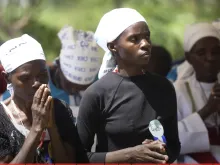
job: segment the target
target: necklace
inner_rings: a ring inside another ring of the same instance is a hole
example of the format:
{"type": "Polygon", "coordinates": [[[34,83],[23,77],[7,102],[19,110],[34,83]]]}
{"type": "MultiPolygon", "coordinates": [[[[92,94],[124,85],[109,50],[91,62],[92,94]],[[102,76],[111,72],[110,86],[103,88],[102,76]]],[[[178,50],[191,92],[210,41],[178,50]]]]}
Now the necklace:
{"type": "MultiPolygon", "coordinates": [[[[216,129],[217,135],[219,135],[219,131],[218,120],[218,112],[214,112],[216,113],[213,113],[213,119],[215,123],[215,127],[216,129]]],[[[199,81],[199,85],[201,89],[202,93],[203,100],[207,103],[208,101],[208,99],[202,86],[200,82],[199,81]]]]}

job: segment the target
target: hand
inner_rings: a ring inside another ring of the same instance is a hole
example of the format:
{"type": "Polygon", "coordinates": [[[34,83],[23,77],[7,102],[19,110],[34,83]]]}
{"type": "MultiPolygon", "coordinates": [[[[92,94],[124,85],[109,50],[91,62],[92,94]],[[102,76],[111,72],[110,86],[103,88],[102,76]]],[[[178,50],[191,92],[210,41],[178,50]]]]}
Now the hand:
{"type": "Polygon", "coordinates": [[[140,162],[147,163],[152,163],[165,164],[168,160],[168,156],[166,155],[161,154],[160,151],[164,149],[165,144],[159,141],[157,141],[145,140],[142,145],[140,145],[133,147],[132,158],[133,159],[135,163],[142,163],[140,162]]]}
{"type": "Polygon", "coordinates": [[[37,132],[42,132],[48,126],[48,122],[50,121],[51,112],[52,98],[50,95],[50,91],[46,84],[44,84],[40,86],[40,87],[36,92],[33,99],[32,108],[31,106],[32,112],[32,116],[33,120],[32,125],[32,129],[37,132]]]}
{"type": "Polygon", "coordinates": [[[200,116],[204,119],[206,118],[213,113],[218,112],[220,112],[220,84],[216,83],[213,88],[208,100],[207,104],[199,111],[200,116]]]}
{"type": "Polygon", "coordinates": [[[158,140],[154,141],[150,139],[146,139],[141,143],[144,144],[161,144],[163,146],[160,150],[156,151],[158,152],[165,155],[166,154],[165,143],[162,142],[158,140]]]}

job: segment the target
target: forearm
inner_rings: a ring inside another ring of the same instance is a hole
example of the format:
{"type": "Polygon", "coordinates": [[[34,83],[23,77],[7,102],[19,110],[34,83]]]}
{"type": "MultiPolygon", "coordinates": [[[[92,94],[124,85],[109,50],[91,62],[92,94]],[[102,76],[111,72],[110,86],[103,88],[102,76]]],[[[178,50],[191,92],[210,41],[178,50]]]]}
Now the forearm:
{"type": "Polygon", "coordinates": [[[56,164],[57,163],[74,163],[76,159],[75,160],[75,156],[74,149],[70,146],[65,147],[65,146],[61,139],[56,126],[52,127],[54,128],[49,128],[48,130],[50,135],[52,147],[52,152],[53,158],[56,164]],[[67,147],[69,148],[71,149],[67,149],[67,147]]]}
{"type": "Polygon", "coordinates": [[[14,164],[29,163],[33,163],[35,154],[36,152],[37,146],[41,136],[41,132],[31,131],[30,132],[21,149],[14,159],[10,162],[10,164],[14,164]]]}
{"type": "Polygon", "coordinates": [[[132,148],[128,148],[124,149],[112,152],[109,152],[106,154],[105,163],[131,163],[133,162],[132,155],[132,148]]]}
{"type": "Polygon", "coordinates": [[[202,119],[204,121],[207,117],[211,115],[211,112],[207,106],[205,106],[200,110],[199,109],[198,113],[202,119]]]}

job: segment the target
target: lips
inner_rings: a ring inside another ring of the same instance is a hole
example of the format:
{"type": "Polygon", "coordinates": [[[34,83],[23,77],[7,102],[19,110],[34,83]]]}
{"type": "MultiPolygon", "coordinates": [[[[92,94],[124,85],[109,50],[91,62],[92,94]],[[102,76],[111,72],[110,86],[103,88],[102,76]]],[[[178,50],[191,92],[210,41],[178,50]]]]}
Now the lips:
{"type": "Polygon", "coordinates": [[[143,57],[149,57],[150,56],[149,52],[146,52],[141,55],[143,57]]]}

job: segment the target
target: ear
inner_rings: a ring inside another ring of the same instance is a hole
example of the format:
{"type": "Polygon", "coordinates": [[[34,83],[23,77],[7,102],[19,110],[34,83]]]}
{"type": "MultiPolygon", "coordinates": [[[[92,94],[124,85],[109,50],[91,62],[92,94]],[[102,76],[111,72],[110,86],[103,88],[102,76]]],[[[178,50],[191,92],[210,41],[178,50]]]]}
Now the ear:
{"type": "Polygon", "coordinates": [[[4,78],[8,84],[11,83],[11,75],[10,77],[9,73],[7,73],[4,71],[1,72],[1,73],[4,78]]]}
{"type": "Polygon", "coordinates": [[[191,65],[192,62],[190,54],[190,52],[185,52],[185,58],[191,65]]]}
{"type": "Polygon", "coordinates": [[[116,46],[114,42],[111,42],[107,43],[107,46],[110,51],[114,54],[116,54],[117,50],[116,51],[116,46]]]}

